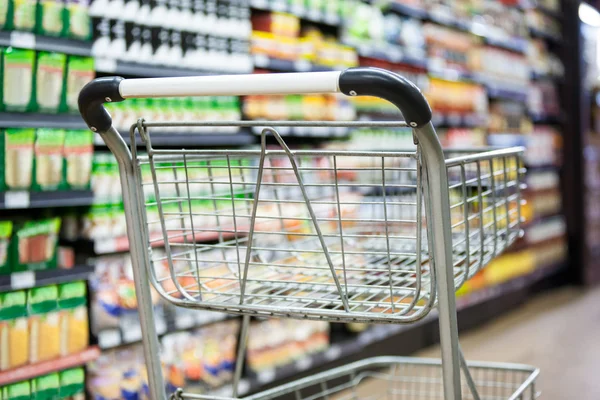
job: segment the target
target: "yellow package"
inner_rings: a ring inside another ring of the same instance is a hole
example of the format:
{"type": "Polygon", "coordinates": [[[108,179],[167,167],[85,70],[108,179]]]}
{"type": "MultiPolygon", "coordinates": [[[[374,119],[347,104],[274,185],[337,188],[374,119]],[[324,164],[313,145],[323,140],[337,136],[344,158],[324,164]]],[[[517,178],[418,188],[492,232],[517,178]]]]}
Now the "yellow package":
{"type": "Polygon", "coordinates": [[[29,358],[29,338],[27,322],[26,292],[22,291],[0,293],[0,371],[17,367],[26,364],[29,358]]]}
{"type": "Polygon", "coordinates": [[[30,338],[30,362],[35,363],[56,358],[60,355],[60,338],[59,321],[58,298],[58,289],[55,285],[29,289],[28,294],[29,328],[30,338]]]}
{"type": "Polygon", "coordinates": [[[81,351],[88,347],[89,337],[89,330],[86,299],[86,295],[87,289],[84,281],[61,284],[58,288],[59,293],[58,304],[60,311],[60,352],[61,356],[76,353],[81,351]]]}

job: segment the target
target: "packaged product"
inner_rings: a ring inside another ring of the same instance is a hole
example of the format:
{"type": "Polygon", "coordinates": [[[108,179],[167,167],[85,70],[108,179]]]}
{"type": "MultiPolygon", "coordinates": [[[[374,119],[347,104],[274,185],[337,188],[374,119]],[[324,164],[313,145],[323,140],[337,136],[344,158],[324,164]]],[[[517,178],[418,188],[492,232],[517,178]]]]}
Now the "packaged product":
{"type": "Polygon", "coordinates": [[[31,390],[29,380],[20,382],[8,385],[2,388],[2,400],[31,400],[31,390]]]}
{"type": "Polygon", "coordinates": [[[94,65],[94,59],[90,57],[69,56],[67,63],[66,94],[66,106],[69,111],[78,112],[78,103],[77,103],[80,90],[88,83],[93,80],[95,76],[94,65]]]}
{"type": "Polygon", "coordinates": [[[28,294],[29,327],[30,339],[30,362],[35,363],[56,358],[60,355],[60,327],[59,323],[60,317],[58,307],[58,288],[54,285],[29,289],[28,294]]]}
{"type": "Polygon", "coordinates": [[[4,178],[7,190],[28,190],[32,184],[32,174],[34,154],[35,129],[7,129],[2,136],[4,143],[3,149],[4,151],[4,178]]]}
{"type": "Polygon", "coordinates": [[[13,28],[16,30],[33,32],[36,27],[36,14],[37,0],[13,0],[13,28]]]}
{"type": "Polygon", "coordinates": [[[4,30],[8,30],[12,29],[12,22],[13,4],[13,0],[0,0],[0,29],[4,30]]]}
{"type": "Polygon", "coordinates": [[[66,134],[65,130],[59,129],[38,129],[36,134],[35,149],[35,181],[34,188],[42,190],[53,190],[62,189],[64,185],[63,162],[63,148],[66,134]]]}
{"type": "Polygon", "coordinates": [[[65,370],[59,372],[60,388],[59,395],[61,399],[68,398],[75,398],[75,396],[80,396],[84,395],[85,387],[85,372],[83,368],[73,368],[65,370]]]}
{"type": "Polygon", "coordinates": [[[45,112],[58,112],[62,97],[64,86],[64,79],[67,55],[65,54],[50,52],[38,52],[37,57],[36,99],[39,110],[45,112]]]}
{"type": "Polygon", "coordinates": [[[15,230],[13,253],[16,253],[13,263],[13,271],[51,269],[56,268],[57,260],[56,247],[57,249],[58,234],[60,230],[61,220],[59,217],[44,220],[28,221],[15,230]]]}
{"type": "Polygon", "coordinates": [[[17,367],[28,363],[29,359],[29,336],[27,314],[27,299],[25,291],[16,291],[10,292],[0,293],[0,371],[17,367]]]}
{"type": "Polygon", "coordinates": [[[94,152],[93,143],[94,133],[88,130],[76,130],[72,131],[67,131],[65,135],[64,149],[64,153],[66,173],[66,183],[69,189],[74,190],[89,189],[91,180],[92,162],[94,152]]]}
{"type": "Polygon", "coordinates": [[[87,288],[85,282],[79,281],[62,284],[58,286],[59,293],[58,304],[60,311],[60,354],[63,356],[79,352],[83,350],[88,346],[89,338],[89,332],[87,306],[87,288]]]}
{"type": "Polygon", "coordinates": [[[73,38],[83,40],[90,40],[92,31],[91,26],[91,18],[89,12],[89,0],[67,0],[68,18],[68,35],[73,38]]]}
{"type": "Polygon", "coordinates": [[[34,75],[35,51],[31,50],[17,49],[10,47],[4,50],[3,63],[4,76],[3,95],[3,101],[5,109],[9,111],[28,111],[32,106],[32,98],[34,75]]]}
{"type": "Polygon", "coordinates": [[[59,398],[60,384],[60,378],[58,373],[53,373],[37,377],[36,377],[31,380],[31,398],[35,400],[50,400],[59,398]]]}
{"type": "Polygon", "coordinates": [[[61,36],[66,33],[66,26],[65,22],[66,12],[64,1],[60,0],[39,0],[37,12],[37,27],[38,33],[48,36],[61,36]]]}
{"type": "Polygon", "coordinates": [[[8,274],[11,272],[10,263],[10,247],[12,235],[13,225],[12,221],[0,221],[0,275],[4,274],[8,274]]]}

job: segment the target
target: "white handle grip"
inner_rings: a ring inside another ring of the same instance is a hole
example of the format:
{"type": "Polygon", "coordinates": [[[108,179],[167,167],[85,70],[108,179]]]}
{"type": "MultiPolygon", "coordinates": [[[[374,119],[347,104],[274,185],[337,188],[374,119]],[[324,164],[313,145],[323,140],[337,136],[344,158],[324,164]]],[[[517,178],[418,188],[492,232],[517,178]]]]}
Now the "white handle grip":
{"type": "Polygon", "coordinates": [[[222,75],[164,78],[125,79],[120,82],[119,93],[124,98],[173,97],[194,96],[220,96],[271,95],[321,93],[332,93],[339,92],[339,78],[341,71],[331,72],[293,73],[267,74],[233,75],[222,75]]]}

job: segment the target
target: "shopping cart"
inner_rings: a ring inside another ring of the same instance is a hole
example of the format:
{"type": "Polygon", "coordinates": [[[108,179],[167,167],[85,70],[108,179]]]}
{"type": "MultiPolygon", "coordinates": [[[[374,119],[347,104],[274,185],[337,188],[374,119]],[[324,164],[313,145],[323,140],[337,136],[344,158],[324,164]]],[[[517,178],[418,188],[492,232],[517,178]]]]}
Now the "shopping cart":
{"type": "MultiPolygon", "coordinates": [[[[521,365],[466,364],[459,347],[454,291],[521,235],[522,147],[475,152],[443,151],[431,122],[431,109],[419,90],[404,78],[382,69],[356,68],[333,72],[144,79],[100,78],[87,85],[80,94],[79,109],[91,130],[98,133],[118,159],[151,398],[166,398],[151,300],[151,287],[170,303],[184,307],[244,315],[232,398],[236,398],[250,316],[308,319],[334,322],[409,323],[423,319],[436,305],[439,311],[442,362],[394,357],[372,358],[250,396],[251,400],[293,395],[298,399],[378,397],[421,399],[534,399],[537,369],[521,365]],[[387,99],[401,110],[406,122],[350,122],[324,121],[148,122],[141,119],[131,127],[128,139],[117,132],[103,104],[131,98],[224,95],[340,93],[351,96],[368,95],[387,99]],[[414,145],[409,151],[381,151],[291,150],[280,135],[291,127],[341,127],[347,128],[372,127],[412,128],[414,145]],[[190,150],[158,149],[153,146],[151,130],[218,129],[231,126],[260,129],[260,147],[248,150],[190,150]],[[384,380],[386,390],[361,392],[360,385],[379,380],[384,380]],[[146,145],[143,153],[135,146],[136,139],[146,145]]],[[[211,398],[178,390],[172,398],[211,398]]]]}

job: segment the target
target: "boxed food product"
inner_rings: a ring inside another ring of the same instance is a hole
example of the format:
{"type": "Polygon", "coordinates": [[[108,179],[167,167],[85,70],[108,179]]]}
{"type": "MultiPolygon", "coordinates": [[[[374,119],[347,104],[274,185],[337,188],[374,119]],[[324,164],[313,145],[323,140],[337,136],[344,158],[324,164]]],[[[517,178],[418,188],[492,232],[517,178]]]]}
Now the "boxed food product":
{"type": "Polygon", "coordinates": [[[91,180],[92,162],[94,152],[93,143],[93,133],[88,130],[76,130],[72,131],[67,131],[65,135],[64,152],[64,156],[66,163],[65,167],[66,171],[65,175],[66,179],[66,183],[69,189],[74,190],[89,189],[91,180]]]}
{"type": "Polygon", "coordinates": [[[89,12],[89,0],[67,0],[68,18],[68,35],[73,38],[83,40],[90,40],[92,32],[91,25],[91,18],[89,12]]]}
{"type": "Polygon", "coordinates": [[[37,30],[39,34],[50,36],[63,36],[66,32],[66,10],[63,0],[40,0],[38,5],[37,14],[37,30]]]}
{"type": "Polygon", "coordinates": [[[68,398],[75,398],[75,396],[83,396],[85,389],[85,372],[83,368],[72,368],[59,372],[60,386],[60,391],[59,395],[61,399],[68,398]]]}
{"type": "Polygon", "coordinates": [[[67,55],[65,54],[50,52],[39,52],[37,55],[36,94],[36,99],[39,110],[45,112],[58,112],[64,88],[64,79],[67,55]]]}
{"type": "Polygon", "coordinates": [[[4,179],[7,190],[27,190],[31,187],[34,153],[35,129],[6,129],[0,139],[4,141],[3,151],[4,161],[4,179]]]}
{"type": "Polygon", "coordinates": [[[58,288],[54,285],[29,289],[28,294],[29,327],[30,341],[30,362],[35,363],[56,358],[60,355],[60,332],[58,302],[58,288]]]}
{"type": "Polygon", "coordinates": [[[0,221],[0,275],[4,274],[8,274],[11,272],[10,263],[10,248],[12,235],[13,225],[12,221],[0,221]]]}
{"type": "Polygon", "coordinates": [[[16,30],[33,32],[36,27],[36,14],[37,0],[13,0],[13,28],[16,30]]]}
{"type": "Polygon", "coordinates": [[[62,189],[64,187],[63,150],[65,139],[66,130],[58,129],[38,129],[36,134],[35,149],[35,176],[34,189],[43,190],[41,191],[62,189]]]}
{"type": "Polygon", "coordinates": [[[44,220],[28,221],[15,230],[15,243],[13,246],[13,271],[34,270],[51,269],[56,268],[57,262],[57,253],[56,251],[59,231],[60,231],[61,220],[59,217],[44,220]]]}
{"type": "Polygon", "coordinates": [[[32,108],[32,100],[34,77],[35,51],[31,50],[18,49],[10,47],[4,50],[3,57],[3,72],[4,76],[3,95],[3,103],[6,110],[11,111],[26,111],[32,108]]]}
{"type": "Polygon", "coordinates": [[[40,376],[35,378],[31,380],[31,393],[32,399],[39,400],[48,400],[55,399],[59,398],[60,384],[60,379],[58,373],[51,373],[51,374],[40,376]]]}
{"type": "Polygon", "coordinates": [[[13,0],[2,0],[0,3],[0,29],[4,30],[8,30],[12,29],[12,24],[13,4],[13,0]]]}
{"type": "Polygon", "coordinates": [[[26,364],[29,360],[29,336],[27,314],[27,299],[25,291],[16,291],[10,292],[0,293],[0,371],[9,369],[26,364]]]}
{"type": "Polygon", "coordinates": [[[87,307],[87,288],[85,282],[79,281],[62,284],[58,286],[59,293],[58,304],[60,311],[60,336],[61,340],[60,347],[60,354],[63,356],[84,350],[88,346],[89,338],[89,331],[87,307]]]}
{"type": "Polygon", "coordinates": [[[78,112],[78,103],[77,103],[80,90],[89,82],[93,80],[95,76],[94,63],[94,59],[90,57],[69,56],[67,63],[66,88],[65,87],[66,106],[67,110],[74,112],[78,112]]]}
{"type": "Polygon", "coordinates": [[[2,388],[2,396],[3,400],[27,400],[31,399],[31,395],[30,382],[28,381],[20,382],[8,385],[2,388]]]}

